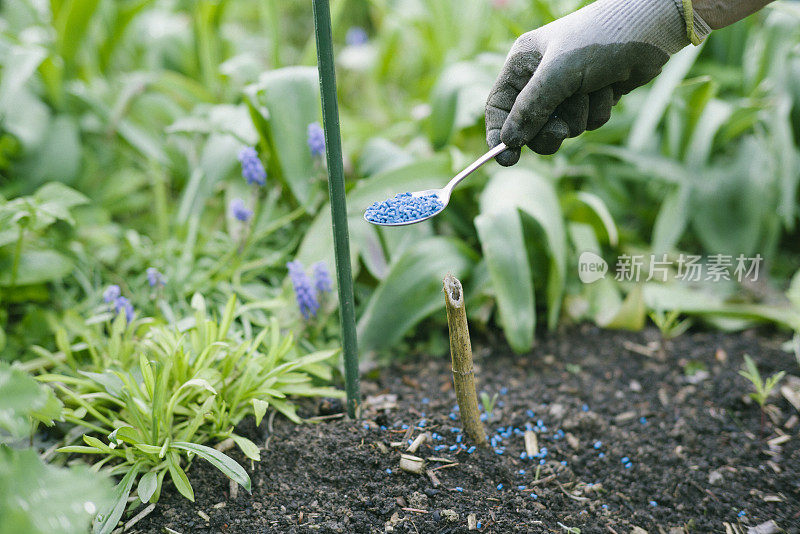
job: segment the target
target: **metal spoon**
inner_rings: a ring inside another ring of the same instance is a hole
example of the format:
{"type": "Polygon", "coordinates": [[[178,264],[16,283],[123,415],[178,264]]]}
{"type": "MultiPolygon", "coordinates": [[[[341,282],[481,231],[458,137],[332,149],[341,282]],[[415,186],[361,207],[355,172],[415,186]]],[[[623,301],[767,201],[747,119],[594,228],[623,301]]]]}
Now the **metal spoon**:
{"type": "Polygon", "coordinates": [[[479,168],[484,164],[506,150],[507,146],[501,142],[463,170],[449,181],[446,186],[440,189],[433,189],[417,191],[410,193],[414,197],[419,197],[431,195],[436,195],[443,206],[439,211],[418,219],[396,223],[384,223],[371,221],[366,218],[366,212],[363,218],[372,224],[384,226],[401,226],[415,224],[431,218],[441,213],[448,205],[452,191],[460,182],[479,168]]]}

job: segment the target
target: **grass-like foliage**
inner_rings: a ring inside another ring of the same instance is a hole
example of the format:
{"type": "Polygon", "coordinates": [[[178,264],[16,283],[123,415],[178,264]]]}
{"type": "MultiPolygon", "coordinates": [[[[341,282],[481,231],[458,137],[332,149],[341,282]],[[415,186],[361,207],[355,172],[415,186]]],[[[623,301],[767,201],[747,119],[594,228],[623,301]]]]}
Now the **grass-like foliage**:
{"type": "Polygon", "coordinates": [[[480,392],[480,398],[481,404],[488,418],[491,418],[493,411],[498,399],[498,392],[491,396],[486,392],[480,392]]]}
{"type": "Polygon", "coordinates": [[[202,457],[249,491],[251,479],[236,461],[206,444],[231,437],[247,458],[259,460],[259,446],[234,432],[234,428],[246,415],[254,415],[258,424],[270,406],[295,422],[301,422],[287,396],[342,395],[339,390],[315,385],[315,379],[330,381],[332,368],[324,363],[337,355],[336,349],[304,354],[298,350],[291,335],[284,335],[273,318],[269,327],[248,336],[235,319],[243,310],[232,296],[218,319],[211,319],[204,299],[198,294],[192,300],[195,315],[173,325],[160,325],[147,317],[128,323],[122,312],[110,323],[99,322],[84,329],[74,343],[63,330],[57,336],[60,351],[56,353],[40,350],[40,354],[54,365],[52,371],[37,378],[52,385],[64,403],[64,419],[85,429],[81,444],[66,445],[59,452],[97,455],[101,458],[93,467],[122,477],[114,494],[114,502],[98,514],[98,532],[110,532],[118,523],[135,484],[139,502],[157,502],[167,475],[181,494],[194,501],[194,494],[185,472],[194,457],[202,457]]]}
{"type": "Polygon", "coordinates": [[[754,361],[749,355],[744,355],[744,362],[739,374],[749,380],[755,390],[748,395],[763,409],[770,394],[784,376],[786,372],[780,371],[762,380],[761,375],[754,361]]]}
{"type": "Polygon", "coordinates": [[[660,310],[655,310],[648,315],[659,330],[663,339],[668,340],[672,339],[681,335],[691,326],[691,319],[679,320],[681,314],[680,310],[674,310],[667,312],[660,310]]]}

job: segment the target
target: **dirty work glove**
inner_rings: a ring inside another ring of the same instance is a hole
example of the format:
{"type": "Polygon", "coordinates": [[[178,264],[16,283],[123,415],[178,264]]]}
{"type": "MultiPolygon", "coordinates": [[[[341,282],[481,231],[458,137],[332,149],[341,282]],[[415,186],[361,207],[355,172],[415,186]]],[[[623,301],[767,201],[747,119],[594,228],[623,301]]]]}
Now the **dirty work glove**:
{"type": "MultiPolygon", "coordinates": [[[[598,0],[593,3],[560,19],[521,36],[514,44],[487,101],[486,110],[487,143],[493,148],[501,141],[512,148],[497,156],[497,161],[504,166],[514,165],[520,157],[520,149],[524,144],[540,154],[553,154],[564,139],[598,127],[608,121],[612,108],[621,96],[646,83],[656,76],[671,55],[689,44],[682,0],[598,0]]],[[[695,12],[693,16],[694,31],[703,38],[711,31],[695,12]]]]}

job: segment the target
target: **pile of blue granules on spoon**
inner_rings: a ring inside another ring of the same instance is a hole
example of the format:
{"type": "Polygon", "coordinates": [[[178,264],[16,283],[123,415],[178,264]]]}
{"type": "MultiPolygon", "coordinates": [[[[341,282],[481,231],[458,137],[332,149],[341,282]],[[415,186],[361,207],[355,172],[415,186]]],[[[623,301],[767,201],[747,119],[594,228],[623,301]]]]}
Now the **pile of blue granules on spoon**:
{"type": "Polygon", "coordinates": [[[436,194],[415,197],[409,192],[399,194],[392,198],[372,204],[365,212],[365,217],[368,221],[378,224],[395,224],[412,222],[436,214],[445,207],[436,194]]]}

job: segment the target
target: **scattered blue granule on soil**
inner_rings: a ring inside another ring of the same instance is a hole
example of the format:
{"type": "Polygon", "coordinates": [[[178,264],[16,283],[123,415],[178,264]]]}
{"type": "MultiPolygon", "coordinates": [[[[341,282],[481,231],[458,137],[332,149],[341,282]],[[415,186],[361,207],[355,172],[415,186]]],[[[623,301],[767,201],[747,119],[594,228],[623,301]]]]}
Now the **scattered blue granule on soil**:
{"type": "Polygon", "coordinates": [[[415,198],[411,193],[401,193],[394,197],[381,202],[375,202],[365,211],[365,216],[368,221],[381,224],[394,224],[414,221],[425,218],[441,211],[444,206],[437,195],[427,195],[415,198]]]}
{"type": "Polygon", "coordinates": [[[742,510],[736,515],[741,518],[742,517],[746,516],[746,514],[747,514],[745,510],[742,510]]]}

